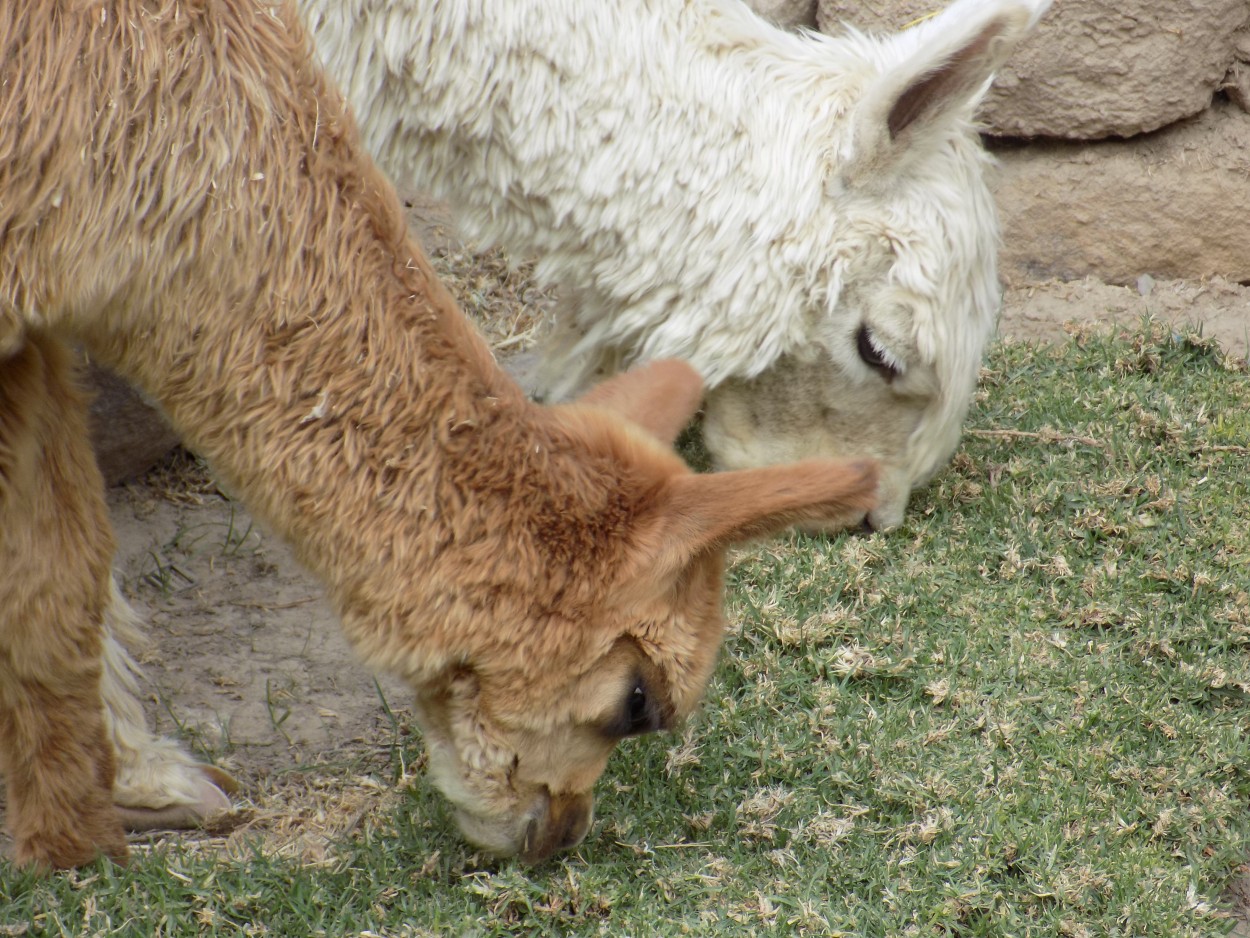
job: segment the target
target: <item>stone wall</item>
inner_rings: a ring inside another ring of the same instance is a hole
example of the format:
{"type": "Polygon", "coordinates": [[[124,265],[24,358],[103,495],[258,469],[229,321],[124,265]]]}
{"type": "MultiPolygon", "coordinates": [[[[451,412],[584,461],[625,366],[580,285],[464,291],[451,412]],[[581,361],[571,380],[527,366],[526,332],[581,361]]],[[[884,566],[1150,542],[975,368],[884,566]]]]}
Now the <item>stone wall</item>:
{"type": "Polygon", "coordinates": [[[818,0],[748,0],[749,5],[759,14],[785,28],[796,28],[800,27],[815,28],[816,24],[818,0]]]}
{"type": "Polygon", "coordinates": [[[167,454],[178,444],[178,438],[157,410],[153,408],[129,385],[106,370],[93,366],[85,366],[84,380],[92,396],[90,407],[90,429],[98,463],[106,484],[112,485],[127,481],[141,474],[167,454]]]}
{"type": "MultiPolygon", "coordinates": [[[[991,134],[1012,137],[1041,137],[1086,140],[1132,136],[1153,131],[1197,114],[1209,107],[1215,93],[1227,87],[1245,88],[1250,57],[1250,5],[1244,0],[1059,0],[1044,16],[1035,33],[1026,40],[999,74],[981,114],[991,134]]],[[[835,34],[846,23],[868,31],[897,30],[941,8],[941,0],[820,0],[816,16],[819,29],[835,34]]]]}
{"type": "MultiPolygon", "coordinates": [[[[1114,283],[1132,283],[1142,274],[1166,278],[1199,278],[1220,275],[1234,281],[1250,281],[1250,51],[1250,4],[1243,0],[1059,0],[1000,73],[979,115],[1002,165],[995,186],[1004,226],[1003,275],[1006,282],[1091,276],[1114,283]]],[[[817,0],[816,21],[819,29],[834,34],[847,23],[866,31],[896,31],[941,9],[942,0],[817,0]]]]}
{"type": "Polygon", "coordinates": [[[1132,284],[1143,274],[1159,279],[1188,279],[1218,276],[1237,282],[1250,282],[1250,115],[1224,100],[1194,116],[1155,132],[1128,139],[1095,142],[1043,141],[994,147],[1000,163],[994,186],[1004,232],[999,269],[1006,284],[1018,286],[1027,281],[1092,277],[1111,283],[1132,284]]]}

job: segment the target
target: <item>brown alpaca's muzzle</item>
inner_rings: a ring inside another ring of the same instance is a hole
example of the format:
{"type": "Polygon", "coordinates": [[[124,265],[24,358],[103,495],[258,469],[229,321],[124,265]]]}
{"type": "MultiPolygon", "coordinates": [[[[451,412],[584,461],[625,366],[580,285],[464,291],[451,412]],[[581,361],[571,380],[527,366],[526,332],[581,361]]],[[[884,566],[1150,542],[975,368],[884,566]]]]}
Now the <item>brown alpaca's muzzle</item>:
{"type": "Polygon", "coordinates": [[[483,817],[461,809],[456,812],[457,825],[468,841],[499,857],[519,856],[526,864],[537,865],[543,863],[556,853],[573,848],[583,841],[590,829],[594,815],[594,799],[592,793],[564,793],[553,796],[544,788],[523,813],[512,818],[483,817]]]}
{"type": "Polygon", "coordinates": [[[518,855],[527,863],[534,865],[540,864],[556,853],[577,846],[585,837],[593,823],[594,807],[593,794],[577,794],[545,795],[545,811],[527,824],[518,855]]]}

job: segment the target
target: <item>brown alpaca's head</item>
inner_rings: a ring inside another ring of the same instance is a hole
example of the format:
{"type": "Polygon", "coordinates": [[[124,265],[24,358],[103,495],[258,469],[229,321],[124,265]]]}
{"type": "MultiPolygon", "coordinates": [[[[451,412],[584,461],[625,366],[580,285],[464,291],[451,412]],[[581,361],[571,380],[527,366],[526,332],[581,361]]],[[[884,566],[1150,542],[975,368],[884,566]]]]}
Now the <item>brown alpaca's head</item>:
{"type": "MultiPolygon", "coordinates": [[[[617,742],[627,737],[674,729],[696,708],[714,666],[723,631],[722,578],[726,548],[798,523],[857,524],[874,505],[877,467],[869,462],[820,461],[711,475],[693,475],[670,447],[699,405],[702,383],[689,366],[666,360],[605,382],[575,404],[553,409],[563,426],[576,428],[590,451],[606,452],[621,467],[620,488],[604,500],[588,535],[578,521],[555,522],[530,542],[546,544],[567,534],[575,546],[518,566],[529,571],[519,590],[499,590],[490,610],[491,629],[433,679],[419,681],[416,711],[428,744],[430,777],[455,806],[466,839],[493,853],[538,862],[583,840],[593,820],[593,788],[617,742]],[[508,592],[529,594],[519,601],[508,592]]],[[[526,536],[509,536],[509,545],[525,545],[526,536]]],[[[547,510],[534,517],[564,514],[547,510]]]]}

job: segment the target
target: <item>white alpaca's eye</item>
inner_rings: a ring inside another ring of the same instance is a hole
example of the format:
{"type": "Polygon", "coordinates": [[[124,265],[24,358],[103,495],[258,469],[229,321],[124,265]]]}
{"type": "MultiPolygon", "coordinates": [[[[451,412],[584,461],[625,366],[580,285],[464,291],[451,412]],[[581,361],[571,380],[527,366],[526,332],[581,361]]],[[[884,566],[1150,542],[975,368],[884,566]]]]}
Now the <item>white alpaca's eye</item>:
{"type": "Polygon", "coordinates": [[[891,381],[898,376],[899,372],[898,368],[884,351],[879,348],[873,341],[871,330],[865,325],[861,325],[856,335],[857,352],[860,358],[866,365],[880,373],[887,381],[891,381]]]}

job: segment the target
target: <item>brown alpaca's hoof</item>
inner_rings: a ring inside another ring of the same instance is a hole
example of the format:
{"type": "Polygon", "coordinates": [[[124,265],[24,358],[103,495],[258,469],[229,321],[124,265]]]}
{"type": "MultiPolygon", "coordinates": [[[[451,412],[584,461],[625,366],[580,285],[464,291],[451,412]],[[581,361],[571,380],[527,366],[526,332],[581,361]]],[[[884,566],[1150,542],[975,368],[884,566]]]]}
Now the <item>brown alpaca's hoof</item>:
{"type": "Polygon", "coordinates": [[[160,808],[141,808],[117,805],[117,811],[126,829],[132,832],[142,832],[154,830],[173,830],[194,829],[206,826],[214,819],[233,811],[233,805],[227,793],[237,791],[239,786],[236,780],[228,774],[213,766],[203,765],[198,767],[202,774],[197,786],[197,796],[194,802],[186,804],[175,804],[160,808]]]}

